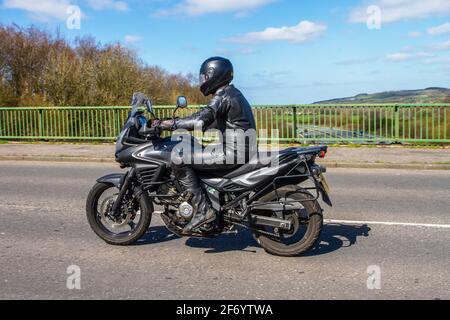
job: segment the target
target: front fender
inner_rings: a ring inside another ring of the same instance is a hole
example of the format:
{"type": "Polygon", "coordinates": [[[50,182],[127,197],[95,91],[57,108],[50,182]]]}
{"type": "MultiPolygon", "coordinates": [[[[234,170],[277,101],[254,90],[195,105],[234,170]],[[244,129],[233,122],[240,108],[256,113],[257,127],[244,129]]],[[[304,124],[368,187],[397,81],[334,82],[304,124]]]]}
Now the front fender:
{"type": "Polygon", "coordinates": [[[122,184],[125,177],[125,174],[120,173],[116,173],[114,174],[110,174],[97,179],[98,184],[99,183],[103,183],[107,184],[112,185],[120,189],[120,187],[122,184]]]}

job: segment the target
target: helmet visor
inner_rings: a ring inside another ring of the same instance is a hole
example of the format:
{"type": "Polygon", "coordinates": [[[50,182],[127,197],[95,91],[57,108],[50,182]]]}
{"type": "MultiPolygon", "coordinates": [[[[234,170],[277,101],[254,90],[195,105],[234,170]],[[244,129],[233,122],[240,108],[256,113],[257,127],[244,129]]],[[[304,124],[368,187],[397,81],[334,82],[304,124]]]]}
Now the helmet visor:
{"type": "Polygon", "coordinates": [[[200,73],[199,77],[199,81],[200,85],[202,85],[207,81],[208,81],[209,78],[207,74],[203,73],[200,73]]]}

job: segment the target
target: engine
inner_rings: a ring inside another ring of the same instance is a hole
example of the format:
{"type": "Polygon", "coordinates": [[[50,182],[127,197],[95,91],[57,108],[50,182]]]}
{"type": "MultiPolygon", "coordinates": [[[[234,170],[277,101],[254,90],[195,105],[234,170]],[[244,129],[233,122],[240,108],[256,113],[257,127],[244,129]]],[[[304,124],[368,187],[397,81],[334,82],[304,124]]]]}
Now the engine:
{"type": "Polygon", "coordinates": [[[177,191],[175,186],[162,185],[158,190],[158,194],[163,194],[169,196],[169,197],[160,198],[158,199],[161,205],[163,205],[170,215],[175,222],[185,223],[189,222],[192,218],[194,214],[194,209],[191,203],[192,203],[193,194],[189,192],[186,192],[180,195],[177,191]]]}
{"type": "Polygon", "coordinates": [[[180,204],[177,214],[178,217],[183,219],[189,221],[191,220],[194,214],[194,209],[191,204],[187,202],[184,202],[180,204]]]}

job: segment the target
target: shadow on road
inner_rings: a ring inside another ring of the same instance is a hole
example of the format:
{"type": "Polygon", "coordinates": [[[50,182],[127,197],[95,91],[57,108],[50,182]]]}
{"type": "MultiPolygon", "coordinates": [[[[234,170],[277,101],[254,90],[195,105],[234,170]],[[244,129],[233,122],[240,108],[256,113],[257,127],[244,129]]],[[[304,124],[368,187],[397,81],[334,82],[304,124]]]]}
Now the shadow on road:
{"type": "Polygon", "coordinates": [[[258,246],[251,233],[247,230],[239,228],[237,234],[225,234],[220,236],[216,238],[191,238],[186,241],[186,245],[197,248],[202,248],[209,249],[204,252],[207,253],[220,253],[230,251],[243,251],[251,253],[256,253],[256,250],[252,249],[249,249],[249,247],[254,247],[258,246]]]}
{"type": "Polygon", "coordinates": [[[366,225],[354,225],[332,224],[327,224],[323,226],[321,237],[320,236],[321,241],[314,249],[304,254],[303,256],[313,256],[327,254],[337,250],[344,247],[349,247],[356,244],[359,237],[368,237],[371,229],[366,225]]]}
{"type": "MultiPolygon", "coordinates": [[[[368,237],[371,229],[366,225],[353,225],[331,224],[326,224],[323,228],[321,236],[321,242],[312,250],[302,256],[314,256],[327,254],[342,248],[349,247],[356,244],[359,237],[368,237]]],[[[202,248],[207,249],[204,253],[221,253],[231,251],[242,251],[252,253],[257,253],[254,248],[258,246],[250,231],[245,229],[240,228],[238,234],[228,234],[222,235],[216,238],[188,238],[185,245],[195,248],[202,248]]],[[[155,226],[150,228],[146,234],[135,244],[138,245],[146,245],[156,243],[160,243],[178,239],[180,238],[173,234],[163,226],[155,226]]]]}
{"type": "Polygon", "coordinates": [[[153,226],[148,229],[148,230],[141,239],[139,239],[135,245],[145,245],[165,242],[177,239],[179,239],[179,237],[169,231],[166,227],[162,226],[153,226]]]}
{"type": "MultiPolygon", "coordinates": [[[[344,247],[349,247],[356,244],[358,237],[368,237],[370,229],[367,225],[362,225],[356,226],[354,225],[328,224],[323,227],[321,238],[321,242],[312,250],[304,254],[303,256],[315,256],[330,253],[344,247]]],[[[257,252],[253,249],[248,248],[259,246],[256,242],[249,231],[244,229],[239,229],[239,233],[235,235],[223,235],[217,238],[209,239],[193,238],[186,240],[186,245],[197,248],[202,248],[209,249],[204,252],[206,253],[219,253],[229,251],[244,251],[253,253],[257,252]]]]}

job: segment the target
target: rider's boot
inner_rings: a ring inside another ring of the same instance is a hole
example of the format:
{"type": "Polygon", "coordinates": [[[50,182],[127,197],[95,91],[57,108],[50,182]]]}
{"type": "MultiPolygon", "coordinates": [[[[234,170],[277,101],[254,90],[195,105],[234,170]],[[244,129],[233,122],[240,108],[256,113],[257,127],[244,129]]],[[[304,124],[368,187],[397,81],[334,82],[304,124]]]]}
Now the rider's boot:
{"type": "Polygon", "coordinates": [[[200,227],[208,223],[212,222],[216,219],[216,215],[214,209],[212,209],[204,194],[201,188],[196,194],[195,192],[193,197],[192,204],[196,213],[192,219],[189,224],[184,227],[183,232],[185,234],[190,234],[200,227]]]}
{"type": "Polygon", "coordinates": [[[213,222],[216,218],[215,211],[211,207],[209,202],[201,187],[198,179],[193,169],[186,166],[180,166],[176,168],[176,175],[181,186],[185,190],[193,195],[192,200],[190,201],[195,213],[194,216],[188,225],[185,226],[182,233],[187,235],[192,233],[198,228],[207,223],[213,222]]]}

